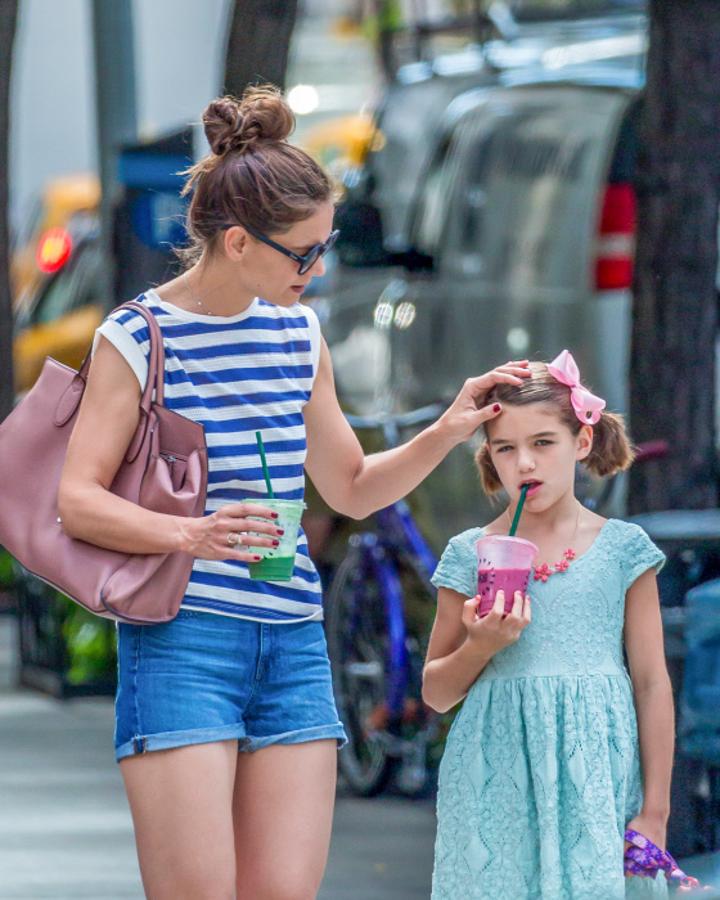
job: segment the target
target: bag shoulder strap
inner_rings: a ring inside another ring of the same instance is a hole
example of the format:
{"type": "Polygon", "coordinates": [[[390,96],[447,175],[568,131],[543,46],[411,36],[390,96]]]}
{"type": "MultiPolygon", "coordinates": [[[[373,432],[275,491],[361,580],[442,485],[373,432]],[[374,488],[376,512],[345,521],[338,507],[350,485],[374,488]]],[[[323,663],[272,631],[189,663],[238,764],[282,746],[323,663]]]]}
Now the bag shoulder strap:
{"type": "Polygon", "coordinates": [[[148,374],[140,405],[145,412],[149,412],[154,388],[155,392],[155,402],[159,405],[164,405],[164,372],[165,358],[162,334],[154,314],[143,304],[136,301],[129,301],[119,306],[115,311],[122,309],[129,309],[142,315],[149,327],[150,339],[150,358],[148,366],[148,374]]]}
{"type": "MultiPolygon", "coordinates": [[[[142,446],[150,418],[150,411],[153,404],[164,406],[164,365],[165,357],[162,333],[153,313],[142,304],[136,301],[128,301],[111,312],[127,309],[137,312],[144,318],[149,328],[150,340],[150,358],[148,366],[148,376],[139,405],[139,419],[137,428],[128,448],[125,459],[129,464],[134,461],[142,446]],[[153,402],[153,388],[156,396],[153,402]]],[[[88,351],[78,371],[74,373],[71,381],[61,395],[56,406],[53,419],[55,425],[61,427],[66,425],[75,414],[80,404],[85,388],[92,355],[92,346],[88,351]]]]}
{"type": "MultiPolygon", "coordinates": [[[[128,301],[110,311],[109,315],[124,309],[129,309],[138,313],[144,318],[149,327],[150,341],[150,357],[148,367],[148,376],[140,404],[141,409],[148,413],[152,402],[153,388],[155,392],[155,402],[159,405],[164,405],[164,367],[165,357],[162,333],[155,317],[145,306],[137,301],[128,301]]],[[[88,351],[77,373],[84,385],[92,359],[92,346],[88,351]]]]}
{"type": "Polygon", "coordinates": [[[148,375],[139,406],[139,422],[135,433],[126,452],[126,462],[130,464],[136,459],[142,448],[150,419],[150,411],[153,400],[153,388],[155,392],[155,403],[160,406],[164,405],[164,350],[162,334],[158,324],[153,313],[142,304],[136,301],[128,301],[116,309],[129,309],[138,313],[144,318],[149,328],[150,342],[150,358],[148,366],[148,375]]]}

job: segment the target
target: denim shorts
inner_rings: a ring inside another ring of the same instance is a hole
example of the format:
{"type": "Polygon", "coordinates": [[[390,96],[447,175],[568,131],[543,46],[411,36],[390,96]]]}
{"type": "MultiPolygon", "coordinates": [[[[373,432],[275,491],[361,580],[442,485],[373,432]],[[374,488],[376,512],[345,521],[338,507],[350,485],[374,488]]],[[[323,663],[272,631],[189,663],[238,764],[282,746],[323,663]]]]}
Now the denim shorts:
{"type": "Polygon", "coordinates": [[[341,747],[347,740],[335,706],[324,629],[319,621],[284,624],[267,624],[232,617],[181,609],[174,621],[158,625],[140,626],[123,623],[118,624],[118,687],[115,707],[116,717],[115,744],[117,760],[136,754],[195,744],[237,739],[240,751],[254,751],[273,744],[291,744],[324,739],[336,739],[341,747]]]}

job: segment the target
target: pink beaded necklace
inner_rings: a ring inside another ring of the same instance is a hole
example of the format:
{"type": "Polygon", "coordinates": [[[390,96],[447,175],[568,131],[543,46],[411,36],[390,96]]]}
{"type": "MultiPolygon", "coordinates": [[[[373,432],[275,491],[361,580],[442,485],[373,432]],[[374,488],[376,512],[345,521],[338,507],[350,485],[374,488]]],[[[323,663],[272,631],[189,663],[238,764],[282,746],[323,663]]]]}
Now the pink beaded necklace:
{"type": "MultiPolygon", "coordinates": [[[[573,547],[569,547],[564,551],[562,559],[551,566],[546,562],[540,565],[535,567],[533,579],[545,583],[552,575],[559,574],[564,574],[568,569],[570,565],[577,557],[576,551],[573,547]]],[[[575,543],[578,529],[581,507],[578,502],[578,508],[576,521],[571,543],[575,543]]],[[[510,512],[509,507],[506,511],[508,518],[508,522],[510,522],[510,512]]]]}

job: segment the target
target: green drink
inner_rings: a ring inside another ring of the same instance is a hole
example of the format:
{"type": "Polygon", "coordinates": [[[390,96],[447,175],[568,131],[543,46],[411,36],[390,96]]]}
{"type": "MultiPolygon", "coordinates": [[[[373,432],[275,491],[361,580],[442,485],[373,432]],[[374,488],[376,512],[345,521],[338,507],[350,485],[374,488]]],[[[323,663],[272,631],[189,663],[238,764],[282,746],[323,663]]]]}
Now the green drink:
{"type": "MultiPolygon", "coordinates": [[[[253,499],[244,501],[266,507],[276,512],[279,516],[273,523],[284,530],[284,534],[278,537],[280,542],[278,547],[249,547],[250,551],[264,557],[258,562],[252,562],[248,564],[251,578],[255,580],[272,581],[291,581],[295,562],[299,527],[305,505],[303,501],[272,498],[253,499]]],[[[263,517],[262,521],[269,521],[263,517]]]]}

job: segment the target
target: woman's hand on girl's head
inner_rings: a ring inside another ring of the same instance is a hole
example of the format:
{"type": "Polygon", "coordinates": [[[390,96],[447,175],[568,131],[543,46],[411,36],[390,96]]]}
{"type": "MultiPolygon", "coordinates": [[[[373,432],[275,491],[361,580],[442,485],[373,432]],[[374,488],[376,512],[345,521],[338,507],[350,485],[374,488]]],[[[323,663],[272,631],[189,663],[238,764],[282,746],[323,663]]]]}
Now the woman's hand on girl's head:
{"type": "Polygon", "coordinates": [[[438,425],[456,444],[466,440],[484,423],[500,414],[501,410],[500,404],[491,404],[478,409],[478,403],[497,384],[521,385],[523,379],[530,376],[529,364],[527,360],[506,362],[481,376],[467,379],[454,401],[438,421],[438,425]]]}
{"type": "Polygon", "coordinates": [[[277,515],[271,509],[255,504],[246,504],[241,502],[224,506],[211,515],[197,518],[179,518],[180,540],[181,549],[197,558],[216,560],[234,559],[245,562],[259,561],[260,557],[255,548],[277,546],[283,532],[276,523],[277,515]]]}
{"type": "Polygon", "coordinates": [[[518,640],[523,631],[531,621],[531,607],[529,595],[524,597],[520,591],[515,592],[513,607],[510,613],[504,614],[505,596],[501,590],[496,593],[494,604],[490,612],[482,618],[478,616],[480,596],[472,598],[463,603],[462,620],[467,632],[467,639],[483,655],[491,656],[518,640]]]}

